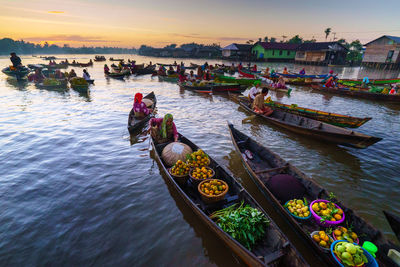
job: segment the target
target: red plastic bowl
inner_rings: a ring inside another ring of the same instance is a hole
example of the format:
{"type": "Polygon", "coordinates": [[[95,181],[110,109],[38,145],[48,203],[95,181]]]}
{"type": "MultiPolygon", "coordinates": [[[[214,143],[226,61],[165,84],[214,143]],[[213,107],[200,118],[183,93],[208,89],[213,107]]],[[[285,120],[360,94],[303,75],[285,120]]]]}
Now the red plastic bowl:
{"type": "Polygon", "coordinates": [[[336,226],[344,222],[345,218],[345,214],[343,210],[339,206],[334,203],[334,204],[337,209],[341,209],[343,211],[343,215],[340,221],[327,221],[321,222],[321,217],[313,211],[312,206],[314,203],[325,202],[323,203],[328,203],[331,201],[320,199],[316,199],[318,200],[315,200],[310,203],[309,210],[310,210],[313,217],[316,221],[318,225],[325,227],[336,226]]]}

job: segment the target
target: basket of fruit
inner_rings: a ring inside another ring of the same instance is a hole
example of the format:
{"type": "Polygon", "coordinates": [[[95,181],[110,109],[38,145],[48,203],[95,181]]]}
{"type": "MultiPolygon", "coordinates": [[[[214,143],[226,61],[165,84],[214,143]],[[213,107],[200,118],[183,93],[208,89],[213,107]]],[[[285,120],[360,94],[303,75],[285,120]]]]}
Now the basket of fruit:
{"type": "Polygon", "coordinates": [[[332,255],[339,265],[343,267],[356,266],[377,267],[378,265],[374,257],[370,253],[360,246],[355,243],[351,243],[347,241],[343,240],[338,240],[333,242],[330,248],[332,255]]]}
{"type": "Polygon", "coordinates": [[[297,219],[304,220],[306,220],[310,218],[311,216],[308,205],[307,201],[304,197],[304,201],[299,199],[294,199],[287,202],[286,202],[284,206],[287,211],[294,217],[297,219]]]}
{"type": "Polygon", "coordinates": [[[316,242],[321,248],[322,249],[329,252],[331,244],[334,242],[333,238],[324,231],[315,231],[311,233],[311,236],[314,242],[316,242]]]}
{"type": "Polygon", "coordinates": [[[355,243],[359,244],[359,240],[357,234],[354,232],[353,232],[351,228],[347,228],[340,226],[334,230],[332,235],[334,240],[345,240],[351,243],[355,243]]]}
{"type": "Polygon", "coordinates": [[[203,150],[200,149],[190,154],[186,155],[187,163],[191,168],[207,166],[210,164],[210,160],[207,154],[205,154],[203,150]]]}
{"type": "Polygon", "coordinates": [[[198,167],[194,168],[189,171],[189,176],[193,184],[197,185],[202,181],[204,180],[213,178],[215,175],[215,173],[213,169],[209,167],[205,167],[203,166],[202,168],[198,167]]]}
{"type": "Polygon", "coordinates": [[[190,170],[189,166],[184,162],[180,160],[178,160],[175,165],[171,168],[168,169],[169,172],[174,178],[178,183],[183,184],[187,181],[189,172],[190,170]]]}
{"type": "Polygon", "coordinates": [[[345,215],[343,211],[339,206],[334,203],[327,200],[319,199],[318,199],[311,202],[310,207],[311,214],[319,225],[325,227],[334,226],[343,223],[345,218],[345,215]]]}
{"type": "Polygon", "coordinates": [[[228,184],[225,182],[221,180],[217,179],[209,179],[211,180],[206,180],[199,183],[198,188],[198,190],[201,195],[202,200],[206,203],[212,203],[220,201],[224,199],[227,192],[228,192],[229,188],[228,184]]]}

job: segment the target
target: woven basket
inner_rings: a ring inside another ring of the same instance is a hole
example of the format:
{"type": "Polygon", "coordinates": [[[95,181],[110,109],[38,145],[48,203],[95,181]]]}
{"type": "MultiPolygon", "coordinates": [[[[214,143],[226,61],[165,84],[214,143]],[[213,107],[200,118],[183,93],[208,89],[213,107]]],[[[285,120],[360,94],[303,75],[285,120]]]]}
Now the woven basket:
{"type": "Polygon", "coordinates": [[[194,185],[198,185],[200,182],[208,180],[213,179],[215,175],[215,171],[212,168],[208,167],[204,167],[208,170],[212,170],[212,176],[209,178],[204,179],[200,179],[194,178],[192,175],[192,171],[193,173],[194,168],[191,168],[189,172],[189,176],[191,181],[194,185]]]}
{"type": "Polygon", "coordinates": [[[198,184],[198,190],[201,196],[202,200],[206,203],[212,203],[220,201],[224,199],[229,189],[229,187],[227,183],[221,180],[217,179],[207,179],[209,180],[205,180],[198,184]],[[226,186],[225,190],[220,194],[215,196],[209,196],[202,192],[201,189],[201,185],[205,182],[209,181],[212,180],[216,180],[222,183],[226,186]]]}
{"type": "Polygon", "coordinates": [[[178,175],[180,176],[172,174],[171,171],[172,168],[169,168],[168,171],[170,175],[174,178],[176,182],[182,185],[184,185],[188,179],[189,177],[189,175],[188,174],[184,175],[178,175]]]}

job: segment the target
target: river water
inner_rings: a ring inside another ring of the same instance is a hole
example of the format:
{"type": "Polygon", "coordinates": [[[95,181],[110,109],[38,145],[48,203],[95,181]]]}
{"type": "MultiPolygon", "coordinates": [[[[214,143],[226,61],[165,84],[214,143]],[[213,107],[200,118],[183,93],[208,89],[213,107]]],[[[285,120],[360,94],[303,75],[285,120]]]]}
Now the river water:
{"type": "MultiPolygon", "coordinates": [[[[176,84],[162,83],[148,75],[136,77],[132,76],[123,81],[104,79],[102,61],[87,69],[95,81],[88,94],[81,94],[73,90],[44,90],[27,83],[19,83],[0,75],[0,266],[55,266],[240,266],[241,264],[223,244],[203,225],[166,184],[150,150],[149,139],[143,133],[131,138],[126,128],[128,116],[136,92],[148,93],[153,91],[157,94],[159,116],[168,112],[173,114],[178,131],[189,138],[234,174],[267,211],[272,210],[245,171],[232,145],[226,123],[228,119],[238,128],[279,154],[330,191],[374,225],[382,230],[389,239],[395,238],[383,216],[382,210],[398,212],[400,208],[400,173],[399,169],[400,151],[400,105],[319,94],[306,88],[294,87],[291,96],[271,94],[273,100],[360,117],[374,117],[356,131],[384,138],[377,144],[362,150],[327,144],[272,127],[257,118],[241,123],[248,115],[225,95],[200,95],[193,92],[180,90],[176,84]]],[[[399,77],[397,72],[379,72],[354,68],[335,68],[339,75],[350,78],[364,77],[399,77]]],[[[138,63],[147,62],[172,63],[175,59],[148,58],[135,55],[114,55],[128,59],[136,59],[138,63]]],[[[94,55],[67,55],[68,59],[86,62],[94,55]]],[[[328,68],[307,66],[307,72],[327,73],[328,68]]],[[[24,63],[43,63],[41,59],[29,56],[21,58],[24,63]]],[[[259,65],[282,69],[283,63],[264,63],[259,65]]],[[[10,65],[8,58],[0,57],[0,66],[10,65]]],[[[298,70],[301,66],[285,64],[291,70],[298,70]]],[[[205,60],[183,60],[188,62],[203,63],[205,60]]],[[[81,77],[83,68],[74,68],[81,77]]],[[[297,237],[288,232],[295,243],[297,237]]],[[[303,253],[307,248],[299,248],[303,253]]]]}

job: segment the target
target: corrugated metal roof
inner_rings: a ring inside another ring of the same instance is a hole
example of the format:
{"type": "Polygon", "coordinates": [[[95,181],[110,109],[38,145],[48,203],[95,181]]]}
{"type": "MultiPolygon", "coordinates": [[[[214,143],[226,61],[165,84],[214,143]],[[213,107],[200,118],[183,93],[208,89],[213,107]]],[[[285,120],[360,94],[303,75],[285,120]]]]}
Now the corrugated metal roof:
{"type": "Polygon", "coordinates": [[[347,50],[344,46],[337,42],[314,42],[312,43],[304,43],[300,45],[297,49],[299,51],[314,51],[323,50],[327,50],[331,49],[330,47],[337,44],[342,46],[347,50]]]}
{"type": "Polygon", "coordinates": [[[369,42],[363,45],[366,46],[372,43],[373,42],[374,42],[385,37],[389,38],[390,39],[399,44],[400,44],[400,37],[394,36],[384,35],[380,37],[369,42]]]}

